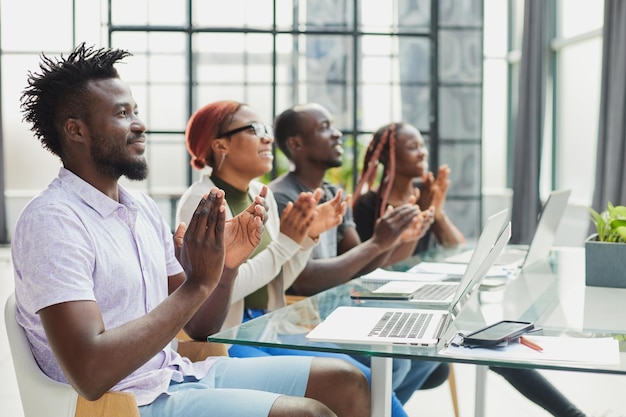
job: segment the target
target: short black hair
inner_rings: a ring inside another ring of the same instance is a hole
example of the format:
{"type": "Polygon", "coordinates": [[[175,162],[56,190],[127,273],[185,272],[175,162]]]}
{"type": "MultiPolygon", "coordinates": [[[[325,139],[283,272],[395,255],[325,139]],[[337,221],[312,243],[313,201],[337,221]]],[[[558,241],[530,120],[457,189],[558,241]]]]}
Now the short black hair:
{"type": "Polygon", "coordinates": [[[70,117],[82,117],[89,108],[89,104],[86,99],[86,86],[89,81],[120,77],[113,64],[132,54],[126,51],[118,49],[86,47],[82,42],[66,58],[62,55],[56,59],[49,58],[45,54],[41,53],[40,73],[28,72],[28,86],[21,95],[21,107],[23,114],[23,120],[32,124],[31,130],[40,141],[43,147],[62,158],[63,154],[59,133],[57,129],[58,123],[63,121],[70,117]]]}
{"type": "Polygon", "coordinates": [[[274,137],[276,143],[279,149],[285,154],[287,158],[291,159],[291,155],[287,145],[287,139],[292,136],[295,136],[301,133],[299,123],[301,116],[300,112],[296,110],[295,106],[284,111],[275,118],[273,129],[274,137]]]}

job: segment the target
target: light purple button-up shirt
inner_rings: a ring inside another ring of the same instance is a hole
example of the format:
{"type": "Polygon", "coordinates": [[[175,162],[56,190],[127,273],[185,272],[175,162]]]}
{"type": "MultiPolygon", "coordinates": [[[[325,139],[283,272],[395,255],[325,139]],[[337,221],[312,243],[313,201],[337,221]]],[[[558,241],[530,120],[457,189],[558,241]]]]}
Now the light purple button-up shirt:
{"type": "MultiPolygon", "coordinates": [[[[38,363],[45,373],[55,380],[68,383],[49,345],[38,314],[41,309],[57,303],[80,300],[95,300],[100,308],[106,329],[118,327],[151,311],[168,296],[168,277],[181,272],[182,268],[175,257],[171,232],[153,200],[140,193],[131,193],[121,187],[119,193],[120,203],[114,201],[68,170],[61,168],[59,175],[45,190],[27,205],[18,220],[12,244],[12,253],[15,276],[15,292],[17,304],[17,320],[24,328],[38,363]]],[[[117,384],[112,390],[134,392],[139,405],[149,404],[159,395],[166,392],[171,380],[181,381],[184,376],[191,375],[200,378],[206,375],[213,361],[209,360],[194,364],[179,355],[168,345],[148,362],[117,384]]],[[[138,349],[142,342],[137,340],[138,349]]]]}

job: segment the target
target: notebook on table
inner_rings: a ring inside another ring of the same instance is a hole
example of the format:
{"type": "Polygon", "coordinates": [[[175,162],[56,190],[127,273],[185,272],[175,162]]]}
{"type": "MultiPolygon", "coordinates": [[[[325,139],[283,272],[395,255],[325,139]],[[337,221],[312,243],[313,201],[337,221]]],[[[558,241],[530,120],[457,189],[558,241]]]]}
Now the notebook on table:
{"type": "MultiPolygon", "coordinates": [[[[536,229],[528,248],[506,248],[495,261],[493,265],[505,265],[520,268],[528,267],[548,257],[553,244],[555,240],[557,231],[566,208],[571,191],[570,189],[552,191],[542,209],[536,229]]],[[[468,263],[472,252],[471,250],[446,258],[444,262],[457,263],[468,263]]]]}
{"type": "Polygon", "coordinates": [[[314,341],[342,343],[373,344],[394,344],[424,346],[435,346],[446,331],[448,327],[461,310],[473,289],[477,287],[488,269],[510,239],[511,230],[509,221],[494,240],[488,241],[483,238],[483,233],[478,241],[488,248],[486,255],[481,259],[473,256],[472,261],[479,264],[473,266],[471,261],[462,280],[466,284],[459,287],[453,300],[446,309],[376,307],[342,306],[338,307],[323,321],[307,334],[307,339],[314,341]]]}

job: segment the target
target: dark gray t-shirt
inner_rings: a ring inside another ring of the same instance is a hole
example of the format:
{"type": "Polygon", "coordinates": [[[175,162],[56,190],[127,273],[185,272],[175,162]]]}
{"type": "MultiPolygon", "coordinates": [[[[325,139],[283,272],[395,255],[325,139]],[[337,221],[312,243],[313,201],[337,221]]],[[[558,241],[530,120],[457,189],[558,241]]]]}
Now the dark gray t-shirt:
{"type": "MultiPolygon", "coordinates": [[[[321,234],[319,238],[319,242],[313,250],[312,259],[324,259],[337,256],[337,252],[338,244],[341,240],[345,228],[350,227],[355,228],[355,224],[352,217],[352,212],[350,207],[348,207],[341,224],[321,234]]],[[[275,197],[280,215],[289,201],[295,201],[301,192],[313,192],[302,184],[292,172],[279,176],[268,185],[275,197]]],[[[322,185],[323,194],[320,203],[328,201],[335,197],[340,188],[325,181],[322,185]]]]}

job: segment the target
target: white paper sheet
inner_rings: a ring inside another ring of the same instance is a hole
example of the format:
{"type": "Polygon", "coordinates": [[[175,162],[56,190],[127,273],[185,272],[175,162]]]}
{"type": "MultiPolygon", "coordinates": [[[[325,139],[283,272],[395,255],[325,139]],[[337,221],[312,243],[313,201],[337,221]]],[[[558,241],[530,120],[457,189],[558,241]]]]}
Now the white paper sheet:
{"type": "Polygon", "coordinates": [[[447,278],[449,276],[444,273],[427,273],[405,272],[385,270],[381,268],[378,268],[373,271],[360,277],[363,283],[380,283],[382,284],[391,281],[425,281],[434,282],[441,281],[447,278]]]}
{"type": "MultiPolygon", "coordinates": [[[[449,276],[462,276],[467,268],[467,264],[463,264],[442,262],[421,262],[408,270],[407,272],[413,273],[430,274],[445,274],[449,276]]],[[[511,268],[499,266],[493,266],[487,271],[486,277],[509,277],[513,272],[511,268]]]]}
{"type": "Polygon", "coordinates": [[[526,360],[534,363],[545,362],[562,362],[592,364],[620,364],[620,358],[618,341],[610,337],[596,338],[585,338],[559,337],[526,335],[524,337],[541,346],[544,351],[537,351],[518,342],[512,342],[508,346],[500,348],[470,348],[449,345],[439,353],[470,358],[482,358],[526,360]]]}

